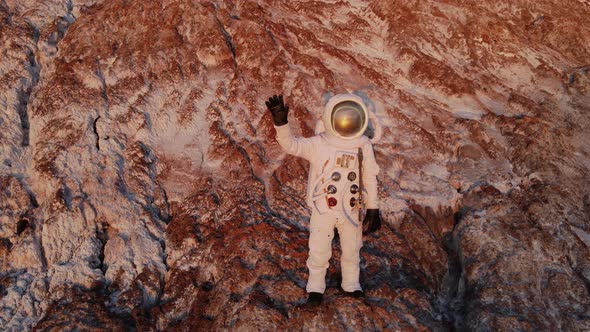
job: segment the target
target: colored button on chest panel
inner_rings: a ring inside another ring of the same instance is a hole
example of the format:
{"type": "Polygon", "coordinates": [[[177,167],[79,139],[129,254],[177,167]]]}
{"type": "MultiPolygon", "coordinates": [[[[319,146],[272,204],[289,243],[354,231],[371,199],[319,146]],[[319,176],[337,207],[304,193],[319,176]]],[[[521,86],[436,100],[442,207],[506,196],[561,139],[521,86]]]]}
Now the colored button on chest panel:
{"type": "Polygon", "coordinates": [[[348,172],[347,179],[352,182],[356,180],[357,176],[355,172],[350,172],[349,174],[348,172]]]}
{"type": "Polygon", "coordinates": [[[329,185],[327,188],[327,193],[330,194],[336,194],[337,192],[337,188],[333,185],[329,185]]]}
{"type": "Polygon", "coordinates": [[[329,197],[327,201],[328,202],[328,206],[331,207],[335,207],[337,205],[337,201],[336,198],[332,197],[329,197]]]}

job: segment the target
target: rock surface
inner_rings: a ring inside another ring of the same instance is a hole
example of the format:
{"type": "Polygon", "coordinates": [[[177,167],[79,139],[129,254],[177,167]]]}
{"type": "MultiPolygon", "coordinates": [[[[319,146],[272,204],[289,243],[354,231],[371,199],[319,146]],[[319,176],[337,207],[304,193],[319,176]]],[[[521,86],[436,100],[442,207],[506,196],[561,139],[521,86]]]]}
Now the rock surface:
{"type": "Polygon", "coordinates": [[[0,310],[1,330],[291,330],[589,330],[590,324],[590,2],[586,1],[409,1],[195,1],[8,0],[0,3],[0,310]],[[364,300],[346,298],[339,290],[339,251],[334,250],[325,303],[317,312],[304,308],[309,210],[304,203],[307,163],[280,151],[263,100],[282,91],[291,107],[290,122],[295,133],[310,137],[327,96],[348,91],[362,95],[385,125],[385,136],[374,149],[382,171],[379,177],[383,229],[365,239],[362,255],[362,280],[367,296],[364,300]]]}

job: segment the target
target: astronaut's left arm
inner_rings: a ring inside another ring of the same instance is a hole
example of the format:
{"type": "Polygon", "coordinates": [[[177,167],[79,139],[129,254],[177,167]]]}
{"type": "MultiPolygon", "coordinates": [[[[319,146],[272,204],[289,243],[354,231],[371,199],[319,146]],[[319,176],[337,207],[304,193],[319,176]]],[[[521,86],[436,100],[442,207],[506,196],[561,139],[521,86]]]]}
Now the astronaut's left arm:
{"type": "Polygon", "coordinates": [[[363,182],[363,186],[366,192],[365,203],[366,209],[379,209],[378,187],[377,180],[377,176],[380,170],[379,166],[376,162],[372,145],[369,141],[368,143],[363,146],[363,168],[362,172],[363,182]]]}

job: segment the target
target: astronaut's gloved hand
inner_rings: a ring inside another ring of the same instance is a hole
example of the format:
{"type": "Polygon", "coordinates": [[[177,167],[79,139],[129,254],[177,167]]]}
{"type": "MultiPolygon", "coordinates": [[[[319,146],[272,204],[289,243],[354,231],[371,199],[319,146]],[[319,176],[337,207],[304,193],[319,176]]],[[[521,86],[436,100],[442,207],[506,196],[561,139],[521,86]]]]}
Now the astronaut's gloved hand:
{"type": "Polygon", "coordinates": [[[273,97],[269,98],[269,100],[265,102],[267,107],[272,114],[273,120],[275,126],[280,126],[284,125],[288,123],[287,116],[288,116],[289,106],[285,106],[283,100],[283,95],[274,95],[273,97]]]}
{"type": "Polygon", "coordinates": [[[380,229],[381,225],[381,221],[379,213],[379,209],[368,209],[367,208],[365,217],[363,221],[363,234],[369,234],[376,231],[380,229]]]}

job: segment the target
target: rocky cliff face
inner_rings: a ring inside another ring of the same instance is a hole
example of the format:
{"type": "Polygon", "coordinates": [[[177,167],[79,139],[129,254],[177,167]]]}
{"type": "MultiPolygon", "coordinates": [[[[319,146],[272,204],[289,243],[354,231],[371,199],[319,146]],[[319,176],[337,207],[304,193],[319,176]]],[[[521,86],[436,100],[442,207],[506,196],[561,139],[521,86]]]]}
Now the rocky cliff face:
{"type": "Polygon", "coordinates": [[[590,2],[586,1],[416,1],[194,1],[6,0],[0,4],[0,324],[1,330],[130,330],[317,330],[435,330],[458,329],[501,330],[589,330],[590,322],[590,2]],[[316,313],[301,306],[305,298],[308,210],[303,200],[307,171],[306,162],[281,152],[263,102],[270,94],[283,93],[291,106],[290,123],[295,133],[310,137],[328,95],[352,90],[364,97],[386,127],[384,137],[374,149],[382,170],[379,179],[383,229],[366,239],[362,253],[362,280],[367,296],[365,300],[345,298],[338,290],[339,252],[334,251],[325,303],[316,313]]]}

